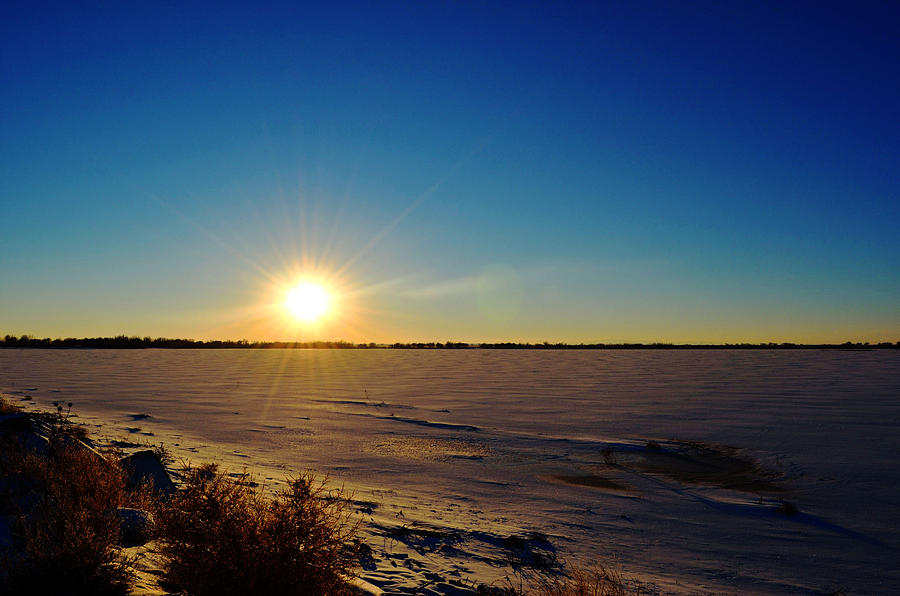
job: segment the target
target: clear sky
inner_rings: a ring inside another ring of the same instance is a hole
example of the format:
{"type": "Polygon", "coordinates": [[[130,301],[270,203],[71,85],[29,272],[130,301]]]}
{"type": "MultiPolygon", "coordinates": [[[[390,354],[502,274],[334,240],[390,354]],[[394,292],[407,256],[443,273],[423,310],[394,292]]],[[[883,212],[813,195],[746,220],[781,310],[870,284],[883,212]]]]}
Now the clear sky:
{"type": "Polygon", "coordinates": [[[512,3],[418,2],[304,3],[2,3],[0,18],[0,332],[55,337],[117,334],[230,339],[339,339],[354,341],[663,341],[684,342],[900,340],[900,4],[893,2],[730,2],[512,3]],[[332,294],[332,311],[314,323],[292,322],[282,306],[285,287],[308,277],[325,283],[332,294]]]}

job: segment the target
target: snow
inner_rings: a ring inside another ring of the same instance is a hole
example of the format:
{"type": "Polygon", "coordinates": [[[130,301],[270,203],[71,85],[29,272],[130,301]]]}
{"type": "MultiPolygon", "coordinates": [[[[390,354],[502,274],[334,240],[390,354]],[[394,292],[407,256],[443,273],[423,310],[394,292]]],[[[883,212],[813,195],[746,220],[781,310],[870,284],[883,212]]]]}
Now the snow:
{"type": "Polygon", "coordinates": [[[659,592],[791,594],[843,590],[860,595],[900,591],[897,530],[900,525],[900,431],[900,351],[736,350],[671,351],[329,350],[0,350],[0,390],[14,399],[30,395],[29,407],[51,408],[54,401],[74,402],[73,410],[95,433],[135,445],[164,442],[177,458],[198,462],[214,460],[238,471],[246,467],[260,483],[276,487],[289,473],[312,469],[352,492],[373,554],[360,576],[388,592],[419,586],[426,593],[448,594],[459,588],[448,582],[501,584],[517,570],[510,563],[611,562],[659,592]],[[782,500],[796,504],[799,513],[787,516],[777,510],[782,500]]]}

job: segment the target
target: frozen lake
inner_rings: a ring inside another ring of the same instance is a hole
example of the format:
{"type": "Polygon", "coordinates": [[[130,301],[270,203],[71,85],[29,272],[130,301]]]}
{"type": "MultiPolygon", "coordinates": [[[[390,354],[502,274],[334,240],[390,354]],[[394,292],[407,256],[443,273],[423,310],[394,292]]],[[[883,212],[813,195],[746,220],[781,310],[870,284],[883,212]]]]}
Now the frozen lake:
{"type": "Polygon", "coordinates": [[[270,484],[277,484],[287,471],[311,468],[356,491],[376,558],[362,576],[388,588],[401,580],[413,584],[427,571],[470,581],[494,581],[512,572],[497,556],[499,538],[542,533],[567,561],[618,561],[626,575],[638,576],[660,592],[789,594],[810,593],[886,594],[900,592],[900,351],[735,350],[641,351],[471,350],[26,350],[0,349],[0,391],[47,408],[55,401],[72,401],[81,421],[97,426],[96,433],[136,442],[165,442],[178,456],[199,461],[215,459],[232,468],[247,467],[270,484]],[[795,504],[800,512],[789,516],[775,511],[782,500],[795,504]],[[432,534],[390,532],[402,528],[434,528],[432,534]]]}

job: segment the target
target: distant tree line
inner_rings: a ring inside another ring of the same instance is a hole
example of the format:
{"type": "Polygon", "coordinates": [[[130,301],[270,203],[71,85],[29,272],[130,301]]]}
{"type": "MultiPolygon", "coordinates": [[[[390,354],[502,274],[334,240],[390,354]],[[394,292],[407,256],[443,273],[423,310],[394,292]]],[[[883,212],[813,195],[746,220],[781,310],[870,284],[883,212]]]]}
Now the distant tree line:
{"type": "Polygon", "coordinates": [[[840,344],[804,344],[789,342],[734,343],[714,344],[680,344],[656,342],[650,343],[608,343],[574,344],[541,342],[543,343],[521,343],[517,342],[487,343],[474,344],[475,347],[486,349],[667,349],[671,350],[690,349],[869,349],[900,348],[900,341],[895,343],[887,342],[874,343],[866,342],[848,342],[840,344]]]}
{"type": "Polygon", "coordinates": [[[0,348],[76,348],[129,349],[159,348],[170,349],[277,349],[281,348],[332,349],[554,349],[782,349],[846,349],[854,350],[877,349],[900,349],[900,341],[893,343],[847,342],[840,344],[801,344],[788,342],[706,344],[642,343],[592,343],[588,344],[502,342],[498,343],[426,342],[380,344],[372,342],[360,343],[341,341],[284,342],[235,340],[202,340],[125,336],[85,338],[38,338],[28,335],[15,336],[7,334],[0,341],[0,348]]]}
{"type": "Polygon", "coordinates": [[[253,342],[246,340],[201,340],[170,338],[156,338],[119,335],[114,337],[76,338],[53,339],[49,338],[36,338],[29,335],[16,336],[6,335],[0,342],[0,347],[37,348],[89,348],[122,349],[165,348],[171,349],[200,348],[221,349],[254,348],[368,348],[380,347],[373,343],[365,344],[340,341],[291,342],[253,342]]]}

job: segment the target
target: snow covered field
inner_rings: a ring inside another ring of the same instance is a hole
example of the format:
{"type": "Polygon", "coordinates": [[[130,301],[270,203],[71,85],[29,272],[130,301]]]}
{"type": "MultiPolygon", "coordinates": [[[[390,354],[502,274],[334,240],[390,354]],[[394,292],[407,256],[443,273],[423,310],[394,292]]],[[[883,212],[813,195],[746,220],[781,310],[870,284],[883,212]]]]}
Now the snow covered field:
{"type": "Polygon", "coordinates": [[[178,458],[218,461],[237,471],[245,467],[270,486],[282,482],[286,473],[311,468],[353,491],[374,554],[361,575],[371,583],[390,589],[425,585],[422,594],[450,593],[449,579],[488,584],[512,575],[511,562],[613,562],[661,593],[814,593],[883,594],[900,592],[900,396],[900,351],[748,351],[251,350],[0,350],[0,391],[45,409],[55,401],[74,402],[73,411],[98,434],[135,444],[164,442],[178,458]],[[798,512],[786,516],[783,502],[796,505],[798,512]]]}

